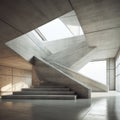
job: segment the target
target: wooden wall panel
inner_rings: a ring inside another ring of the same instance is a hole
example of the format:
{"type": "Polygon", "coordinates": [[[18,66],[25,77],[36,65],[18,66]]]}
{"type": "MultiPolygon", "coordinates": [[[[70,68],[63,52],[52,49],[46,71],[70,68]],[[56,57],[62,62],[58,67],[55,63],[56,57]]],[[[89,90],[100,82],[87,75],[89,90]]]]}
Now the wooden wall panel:
{"type": "Polygon", "coordinates": [[[11,94],[12,92],[12,76],[2,75],[0,75],[0,94],[2,95],[11,94]]]}
{"type": "Polygon", "coordinates": [[[3,66],[0,66],[0,75],[12,75],[12,68],[3,66]]]}
{"type": "Polygon", "coordinates": [[[32,78],[31,77],[27,77],[26,79],[25,77],[25,86],[26,84],[29,89],[32,85],[32,78]]]}
{"type": "Polygon", "coordinates": [[[29,88],[30,87],[30,83],[31,83],[30,79],[24,77],[18,77],[14,76],[13,79],[13,91],[21,91],[21,88],[29,88]],[[28,79],[29,82],[27,82],[27,79],[28,79]],[[28,83],[28,84],[27,85],[27,83],[28,83]]]}
{"type": "Polygon", "coordinates": [[[0,66],[0,95],[10,94],[14,91],[19,91],[23,88],[29,88],[31,86],[32,82],[32,71],[28,70],[19,69],[10,67],[2,66],[0,66]]]}
{"type": "Polygon", "coordinates": [[[27,70],[19,69],[13,68],[13,74],[14,76],[18,76],[31,77],[31,71],[27,70]]]}
{"type": "Polygon", "coordinates": [[[23,83],[24,83],[23,79],[20,77],[15,77],[17,76],[13,77],[13,91],[20,91],[22,87],[23,89],[24,87],[23,83]]]}
{"type": "Polygon", "coordinates": [[[11,91],[12,89],[12,76],[10,76],[0,75],[0,85],[1,91],[11,91]]]}

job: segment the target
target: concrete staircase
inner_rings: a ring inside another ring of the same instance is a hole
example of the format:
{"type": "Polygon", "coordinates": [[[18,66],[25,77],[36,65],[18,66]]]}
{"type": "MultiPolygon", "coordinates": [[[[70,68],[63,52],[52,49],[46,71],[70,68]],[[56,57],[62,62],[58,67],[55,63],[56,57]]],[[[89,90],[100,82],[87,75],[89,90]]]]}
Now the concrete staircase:
{"type": "Polygon", "coordinates": [[[68,88],[64,86],[58,85],[40,85],[40,87],[30,88],[25,88],[21,90],[23,91],[17,92],[13,92],[13,95],[8,95],[2,96],[2,99],[39,99],[44,100],[42,99],[47,100],[75,100],[77,98],[77,94],[76,96],[75,92],[72,91],[68,88]]]}
{"type": "Polygon", "coordinates": [[[60,70],[61,70],[65,73],[78,81],[79,81],[87,86],[92,89],[92,92],[108,92],[108,86],[96,81],[89,78],[75,71],[74,71],[71,69],[57,63],[52,63],[51,61],[52,66],[53,65],[60,70]]]}
{"type": "Polygon", "coordinates": [[[31,62],[33,65],[33,67],[36,73],[37,74],[39,79],[42,80],[42,79],[46,82],[54,83],[54,84],[66,86],[70,88],[71,90],[75,91],[76,95],[77,93],[77,98],[91,98],[91,89],[89,88],[85,85],[84,85],[80,82],[70,76],[62,71],[62,70],[59,69],[46,61],[42,59],[39,59],[35,57],[34,56],[32,60],[31,61],[31,62]]]}

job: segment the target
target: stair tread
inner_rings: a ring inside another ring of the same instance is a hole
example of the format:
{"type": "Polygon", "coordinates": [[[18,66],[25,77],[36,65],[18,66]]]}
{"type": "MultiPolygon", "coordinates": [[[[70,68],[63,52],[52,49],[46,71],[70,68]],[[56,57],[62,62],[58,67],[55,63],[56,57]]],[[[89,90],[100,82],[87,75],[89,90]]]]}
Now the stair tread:
{"type": "Polygon", "coordinates": [[[13,92],[13,95],[73,95],[75,93],[72,91],[24,91],[20,92],[13,92]]]}
{"type": "MultiPolygon", "coordinates": [[[[32,89],[66,89],[66,87],[38,87],[36,88],[29,88],[32,89]]],[[[67,89],[69,89],[68,87],[67,89]]]]}
{"type": "Polygon", "coordinates": [[[58,97],[62,96],[67,97],[73,96],[77,96],[75,95],[5,95],[1,97],[8,96],[60,96],[58,97]]]}
{"type": "Polygon", "coordinates": [[[75,100],[76,99],[76,95],[5,95],[7,96],[2,96],[2,99],[43,99],[50,100],[48,99],[62,100],[75,100]]]}
{"type": "Polygon", "coordinates": [[[47,85],[40,85],[42,86],[31,88],[23,88],[22,91],[13,92],[13,95],[6,95],[2,96],[2,99],[33,99],[48,100],[53,100],[51,99],[56,100],[74,100],[78,97],[77,96],[74,91],[69,91],[71,90],[67,87],[63,86],[47,85]]]}
{"type": "Polygon", "coordinates": [[[26,93],[24,92],[28,93],[32,92],[33,93],[47,93],[45,92],[52,93],[75,93],[72,91],[18,91],[20,92],[15,92],[13,93],[18,93],[22,92],[26,93]]]}
{"type": "Polygon", "coordinates": [[[39,90],[43,91],[44,90],[48,91],[46,90],[55,91],[53,90],[57,91],[59,90],[63,91],[70,90],[69,88],[28,88],[30,89],[26,88],[28,89],[25,88],[21,90],[24,91],[29,91],[33,90],[34,91],[39,90]]]}
{"type": "Polygon", "coordinates": [[[64,86],[55,86],[49,85],[51,86],[47,85],[48,86],[44,85],[41,85],[43,86],[33,87],[34,88],[67,88],[64,86]]]}

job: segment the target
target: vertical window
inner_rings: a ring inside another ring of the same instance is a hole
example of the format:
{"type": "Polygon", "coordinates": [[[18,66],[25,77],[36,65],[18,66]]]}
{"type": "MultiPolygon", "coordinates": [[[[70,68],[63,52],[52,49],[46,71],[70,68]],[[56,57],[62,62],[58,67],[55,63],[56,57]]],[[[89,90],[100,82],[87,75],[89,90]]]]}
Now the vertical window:
{"type": "Polygon", "coordinates": [[[107,84],[106,81],[107,83],[106,78],[106,61],[97,61],[95,62],[90,62],[82,68],[79,72],[79,73],[83,74],[83,75],[88,77],[94,80],[104,84],[107,84]]]}

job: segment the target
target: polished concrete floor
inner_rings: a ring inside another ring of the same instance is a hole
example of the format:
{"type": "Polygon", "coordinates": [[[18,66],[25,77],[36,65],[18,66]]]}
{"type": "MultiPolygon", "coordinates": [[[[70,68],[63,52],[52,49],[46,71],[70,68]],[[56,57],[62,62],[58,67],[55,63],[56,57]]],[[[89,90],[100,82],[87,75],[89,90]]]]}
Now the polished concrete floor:
{"type": "Polygon", "coordinates": [[[70,101],[66,100],[65,101],[59,100],[35,100],[0,100],[0,120],[120,120],[120,94],[115,92],[111,92],[107,94],[101,93],[93,93],[92,98],[91,100],[86,99],[76,100],[77,101],[69,100],[70,101]]]}

